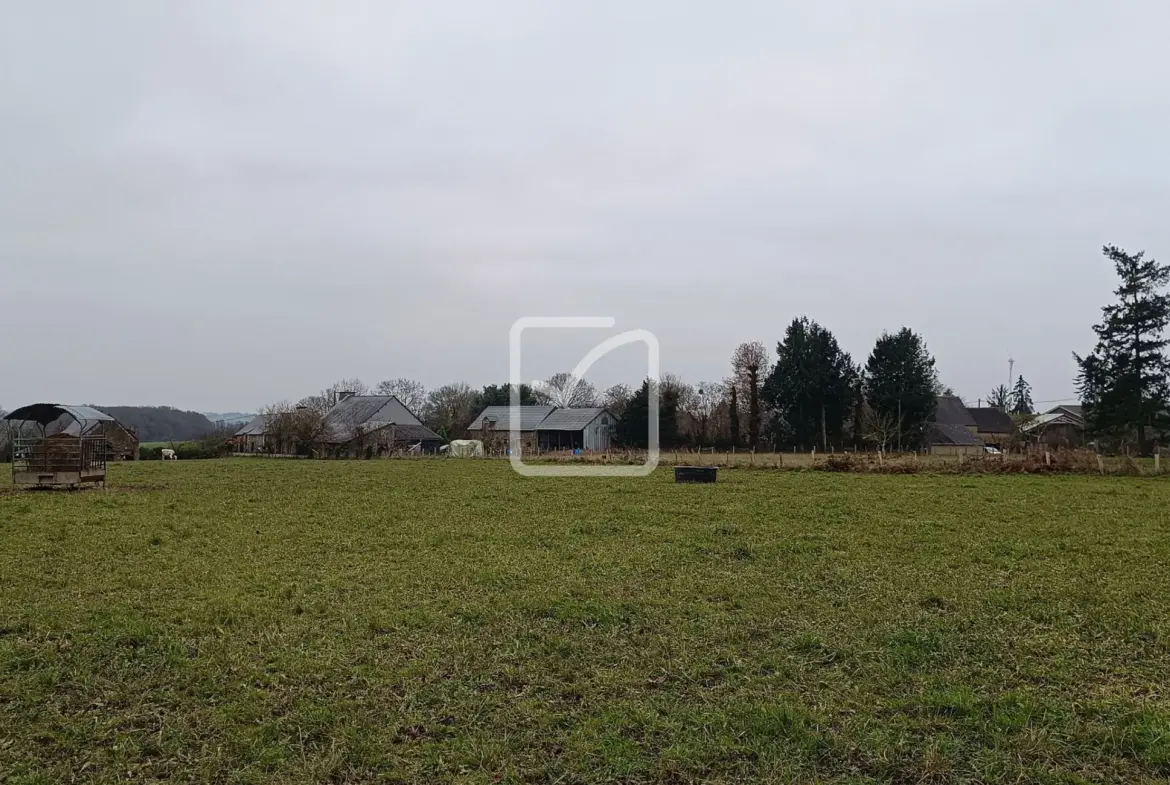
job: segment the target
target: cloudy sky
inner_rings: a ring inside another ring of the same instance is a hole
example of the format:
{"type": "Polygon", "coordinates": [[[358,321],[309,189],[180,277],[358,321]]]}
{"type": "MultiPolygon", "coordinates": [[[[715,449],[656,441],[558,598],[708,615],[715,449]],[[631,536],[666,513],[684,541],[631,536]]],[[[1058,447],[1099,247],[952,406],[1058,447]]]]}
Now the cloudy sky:
{"type": "MultiPolygon", "coordinates": [[[[878,334],[907,325],[924,334],[945,382],[971,401],[1007,379],[1009,355],[1043,402],[1073,395],[1073,352],[1092,348],[1091,326],[1114,285],[1100,246],[1110,242],[1170,260],[1170,65],[1164,49],[1170,6],[1162,2],[1014,2],[987,0],[803,2],[391,2],[6,2],[0,37],[0,403],[11,407],[37,399],[240,411],[313,392],[342,376],[416,378],[431,386],[458,379],[477,385],[508,378],[508,326],[521,315],[600,315],[659,336],[663,368],[693,380],[725,377],[735,344],[754,339],[773,347],[794,315],[807,314],[833,329],[856,360],[864,360],[878,334]]],[[[526,378],[570,368],[605,331],[587,337],[542,337],[526,355],[526,378]]],[[[598,368],[597,384],[638,380],[640,359],[632,353],[598,368]]]]}

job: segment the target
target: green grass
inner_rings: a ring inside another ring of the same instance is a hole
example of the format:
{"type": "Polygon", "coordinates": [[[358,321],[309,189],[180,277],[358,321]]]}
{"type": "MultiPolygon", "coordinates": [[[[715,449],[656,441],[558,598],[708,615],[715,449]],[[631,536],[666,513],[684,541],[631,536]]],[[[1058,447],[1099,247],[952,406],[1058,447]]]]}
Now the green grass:
{"type": "Polygon", "coordinates": [[[0,483],[0,781],[369,782],[1043,782],[1160,781],[1170,778],[1170,483],[1153,477],[895,476],[725,470],[716,486],[675,486],[663,471],[646,480],[522,479],[498,461],[323,462],[239,460],[115,465],[109,492],[15,493],[0,483]]]}

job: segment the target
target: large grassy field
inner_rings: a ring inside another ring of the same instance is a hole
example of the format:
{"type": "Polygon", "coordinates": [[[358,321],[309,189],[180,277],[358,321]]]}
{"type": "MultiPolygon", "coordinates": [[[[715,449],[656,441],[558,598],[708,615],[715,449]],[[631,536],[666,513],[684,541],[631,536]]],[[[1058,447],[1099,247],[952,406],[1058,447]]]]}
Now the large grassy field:
{"type": "Polygon", "coordinates": [[[327,462],[238,460],[117,465],[108,492],[17,493],[0,478],[0,782],[127,781],[254,782],[908,782],[941,781],[1047,782],[1160,781],[1170,776],[1170,483],[1157,477],[893,476],[732,470],[714,486],[675,486],[665,471],[644,480],[522,479],[498,461],[327,462]]]}

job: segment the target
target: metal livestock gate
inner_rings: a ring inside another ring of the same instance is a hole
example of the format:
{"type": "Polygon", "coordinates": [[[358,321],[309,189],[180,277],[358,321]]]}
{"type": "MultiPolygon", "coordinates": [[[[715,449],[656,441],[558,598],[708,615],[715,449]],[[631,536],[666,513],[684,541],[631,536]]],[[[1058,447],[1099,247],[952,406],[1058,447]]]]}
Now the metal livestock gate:
{"type": "Polygon", "coordinates": [[[91,407],[40,403],[16,409],[5,417],[11,442],[13,482],[18,487],[50,488],[57,487],[77,488],[87,484],[105,483],[107,460],[106,426],[114,421],[110,416],[91,407]]]}

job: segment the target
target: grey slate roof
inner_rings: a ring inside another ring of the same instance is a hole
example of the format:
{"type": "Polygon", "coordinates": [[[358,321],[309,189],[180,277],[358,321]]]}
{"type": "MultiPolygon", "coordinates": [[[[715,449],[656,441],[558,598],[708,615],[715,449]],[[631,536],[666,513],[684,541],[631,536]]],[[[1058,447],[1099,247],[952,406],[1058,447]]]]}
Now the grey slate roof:
{"type": "Polygon", "coordinates": [[[1084,419],[1084,410],[1083,405],[1077,404],[1069,404],[1055,407],[1046,413],[1058,413],[1062,411],[1070,415],[1083,421],[1084,419]]]}
{"type": "MultiPolygon", "coordinates": [[[[579,431],[584,429],[600,415],[609,413],[601,407],[561,408],[551,406],[521,406],[520,411],[520,422],[517,430],[522,432],[537,431],[579,431]]],[[[493,430],[500,432],[511,431],[511,409],[507,406],[489,406],[469,425],[469,430],[477,431],[481,430],[485,419],[494,420],[493,430]]]]}
{"type": "Polygon", "coordinates": [[[1007,413],[997,408],[991,407],[968,408],[968,412],[974,419],[980,433],[1013,433],[1016,429],[1015,423],[1007,413]]]}
{"type": "MultiPolygon", "coordinates": [[[[477,431],[482,429],[484,419],[495,420],[493,428],[496,431],[512,431],[511,415],[511,406],[489,406],[472,422],[468,429],[477,431]]],[[[522,431],[536,431],[539,425],[557,408],[552,406],[521,406],[520,411],[520,419],[517,430],[522,431]]]]}
{"type": "Polygon", "coordinates": [[[396,441],[408,441],[412,442],[421,441],[442,441],[441,437],[429,428],[423,425],[396,425],[394,435],[396,441]]]}
{"type": "Polygon", "coordinates": [[[961,399],[955,396],[939,396],[937,400],[937,406],[935,418],[935,422],[940,424],[970,426],[975,427],[977,423],[968,410],[963,404],[961,399]]]}
{"type": "Polygon", "coordinates": [[[359,428],[365,433],[393,424],[399,426],[416,426],[424,429],[431,435],[424,438],[441,439],[441,437],[422,424],[414,414],[394,396],[371,395],[367,396],[352,396],[339,402],[326,413],[324,424],[324,441],[331,443],[343,443],[353,440],[355,429],[359,428]]]}
{"type": "Polygon", "coordinates": [[[265,435],[267,422],[265,415],[258,415],[254,418],[235,433],[236,436],[256,436],[265,435]]]}
{"type": "Polygon", "coordinates": [[[579,431],[584,429],[600,415],[609,413],[602,407],[584,407],[582,408],[558,409],[548,415],[538,426],[538,430],[571,431],[579,431]]]}
{"type": "Polygon", "coordinates": [[[962,425],[935,422],[929,425],[927,434],[930,444],[944,445],[978,446],[984,443],[966,427],[962,425]]]}

